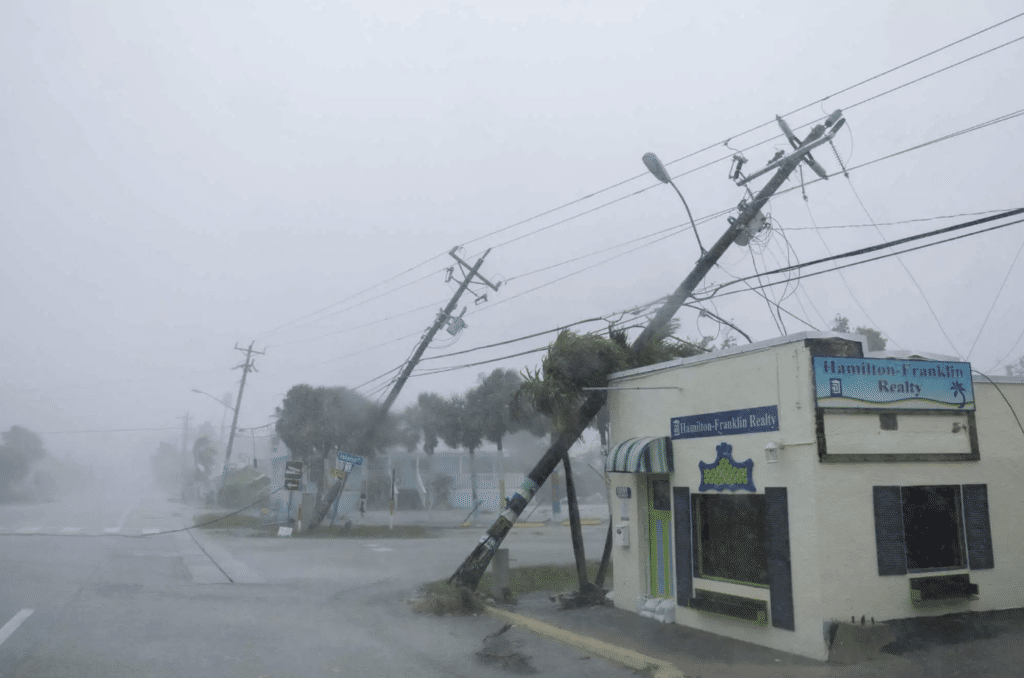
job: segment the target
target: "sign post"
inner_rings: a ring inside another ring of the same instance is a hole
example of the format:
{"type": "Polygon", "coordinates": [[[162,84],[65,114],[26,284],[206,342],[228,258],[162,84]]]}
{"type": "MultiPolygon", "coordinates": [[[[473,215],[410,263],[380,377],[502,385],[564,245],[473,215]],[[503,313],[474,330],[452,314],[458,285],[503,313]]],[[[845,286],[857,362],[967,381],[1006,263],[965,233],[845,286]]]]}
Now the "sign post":
{"type": "Polygon", "coordinates": [[[335,468],[330,470],[330,475],[341,480],[342,482],[341,489],[333,507],[332,517],[329,525],[329,529],[333,527],[333,524],[336,518],[341,497],[342,498],[347,478],[351,470],[352,464],[346,461],[341,469],[335,468]]]}
{"type": "Polygon", "coordinates": [[[299,490],[301,485],[302,468],[303,466],[302,462],[292,461],[285,461],[284,484],[284,488],[288,490],[289,494],[287,518],[291,520],[291,511],[293,495],[293,490],[299,490]]]}
{"type": "Polygon", "coordinates": [[[338,496],[334,502],[331,520],[329,525],[329,529],[332,527],[337,515],[338,510],[348,476],[354,466],[361,466],[364,462],[364,457],[339,451],[336,459],[342,464],[342,468],[335,468],[330,471],[331,476],[342,481],[338,496]]]}

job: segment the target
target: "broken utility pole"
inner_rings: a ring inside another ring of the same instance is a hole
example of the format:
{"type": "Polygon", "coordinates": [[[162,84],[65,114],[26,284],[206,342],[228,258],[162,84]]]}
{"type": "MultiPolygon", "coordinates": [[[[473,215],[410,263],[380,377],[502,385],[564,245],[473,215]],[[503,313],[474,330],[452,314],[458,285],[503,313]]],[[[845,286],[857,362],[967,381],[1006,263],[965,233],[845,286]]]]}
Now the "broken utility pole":
{"type": "Polygon", "coordinates": [[[221,484],[222,489],[226,479],[229,461],[231,456],[241,402],[246,382],[247,374],[251,371],[256,372],[255,364],[252,359],[253,354],[262,355],[266,352],[253,351],[253,346],[255,341],[252,341],[247,349],[240,348],[236,342],[235,350],[246,352],[245,362],[232,369],[242,369],[243,371],[235,407],[227,445],[221,484]]]}
{"type": "MultiPolygon", "coordinates": [[[[844,123],[840,110],[836,110],[823,124],[818,124],[792,153],[775,160],[762,170],[744,179],[742,183],[778,167],[777,172],[750,202],[742,201],[739,206],[740,212],[717,242],[702,256],[688,276],[666,300],[655,316],[631,345],[629,350],[634,354],[641,352],[668,324],[675,314],[729,247],[743,235],[748,242],[751,235],[750,227],[762,208],[812,149],[830,140],[844,123]]],[[[475,590],[493,556],[526,506],[606,402],[607,392],[602,390],[592,392],[579,408],[576,426],[561,433],[529,474],[518,491],[514,493],[507,509],[503,511],[481,538],[474,549],[453,574],[449,581],[475,590]]]]}
{"type": "MultiPolygon", "coordinates": [[[[452,316],[461,296],[469,287],[475,278],[496,292],[502,283],[492,284],[478,272],[490,250],[485,251],[478,261],[472,267],[455,254],[457,248],[453,248],[449,253],[457,262],[465,276],[456,292],[446,307],[439,312],[433,324],[427,331],[392,387],[376,416],[365,430],[357,446],[357,452],[364,455],[375,431],[384,420],[388,412],[428,346],[436,334],[447,321],[453,325],[449,329],[453,335],[466,326],[465,322],[459,317],[452,316]]],[[[340,495],[342,485],[341,481],[336,481],[321,501],[308,525],[308,529],[313,529],[321,523],[334,500],[340,495]]],[[[477,302],[486,301],[486,294],[479,296],[470,288],[470,293],[477,297],[477,302]]],[[[449,279],[453,279],[454,266],[448,270],[449,279]]]]}

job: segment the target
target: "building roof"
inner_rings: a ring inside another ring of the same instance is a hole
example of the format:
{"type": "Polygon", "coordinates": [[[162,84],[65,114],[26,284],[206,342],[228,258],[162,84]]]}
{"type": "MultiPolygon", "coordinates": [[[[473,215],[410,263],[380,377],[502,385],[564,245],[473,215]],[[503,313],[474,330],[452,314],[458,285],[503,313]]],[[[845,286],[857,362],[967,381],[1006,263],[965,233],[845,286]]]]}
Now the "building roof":
{"type": "Polygon", "coordinates": [[[862,335],[830,331],[806,331],[798,333],[781,336],[762,341],[715,351],[685,358],[678,358],[673,360],[614,373],[609,378],[615,380],[676,368],[681,366],[715,361],[724,358],[746,353],[752,353],[787,344],[802,342],[808,339],[831,339],[836,338],[859,342],[866,349],[867,338],[862,335]]]}
{"type": "MultiPolygon", "coordinates": [[[[687,365],[709,362],[745,353],[752,353],[787,344],[802,342],[809,339],[844,339],[861,343],[864,350],[864,357],[877,359],[930,360],[952,362],[965,362],[960,358],[937,353],[897,349],[867,352],[867,339],[864,335],[827,331],[806,331],[798,333],[781,336],[762,341],[664,362],[614,373],[609,376],[610,381],[628,378],[672,369],[687,365]]],[[[1024,377],[988,375],[975,371],[985,380],[996,383],[1024,383],[1024,377]]]]}

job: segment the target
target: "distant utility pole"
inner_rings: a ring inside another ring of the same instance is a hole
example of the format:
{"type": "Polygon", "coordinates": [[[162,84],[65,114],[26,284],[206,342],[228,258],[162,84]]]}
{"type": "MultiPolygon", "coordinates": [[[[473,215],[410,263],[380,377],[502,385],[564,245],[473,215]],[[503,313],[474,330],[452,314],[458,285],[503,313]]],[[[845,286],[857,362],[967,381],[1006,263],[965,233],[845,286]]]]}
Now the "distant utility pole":
{"type": "Polygon", "coordinates": [[[246,349],[241,348],[236,344],[234,348],[239,351],[245,352],[246,355],[244,363],[234,368],[243,370],[235,407],[227,445],[221,485],[222,487],[226,479],[228,469],[228,465],[231,455],[238,419],[240,407],[248,373],[256,370],[253,360],[253,355],[262,355],[266,352],[253,351],[254,340],[246,349]]]}
{"type": "Polygon", "coordinates": [[[187,442],[190,414],[187,412],[183,419],[183,426],[181,443],[182,459],[182,478],[183,482],[182,493],[182,499],[185,500],[185,488],[189,485],[188,480],[187,447],[187,442]]]}
{"type": "MultiPolygon", "coordinates": [[[[433,324],[427,331],[392,387],[376,416],[365,430],[356,447],[357,453],[363,453],[375,431],[383,421],[398,395],[435,335],[445,323],[449,323],[449,333],[456,334],[466,326],[460,314],[457,318],[452,316],[461,296],[468,289],[476,298],[476,304],[487,300],[486,294],[478,295],[470,288],[470,284],[476,282],[497,291],[501,283],[492,284],[478,272],[490,250],[485,251],[475,265],[471,266],[455,254],[457,248],[453,248],[448,254],[456,260],[464,277],[454,295],[446,307],[439,312],[433,324]]],[[[330,507],[341,491],[342,481],[336,481],[321,501],[307,528],[312,530],[322,522],[330,507]]],[[[455,278],[454,265],[448,269],[448,280],[455,278]]]]}
{"type": "MultiPolygon", "coordinates": [[[[730,176],[743,186],[751,179],[777,168],[777,172],[750,202],[742,201],[739,206],[740,212],[717,242],[702,256],[688,276],[666,300],[653,319],[630,346],[631,353],[637,355],[666,327],[675,314],[729,247],[737,241],[744,245],[765,223],[759,212],[812,149],[832,139],[844,122],[841,112],[837,110],[822,124],[816,125],[802,142],[794,143],[795,151],[775,159],[763,169],[747,177],[741,177],[738,166],[730,176]]],[[[495,553],[526,506],[606,402],[607,391],[592,391],[579,409],[576,426],[561,433],[529,474],[519,490],[513,494],[508,508],[501,513],[449,580],[475,590],[495,553]]],[[[740,167],[745,159],[737,158],[740,167]]]]}

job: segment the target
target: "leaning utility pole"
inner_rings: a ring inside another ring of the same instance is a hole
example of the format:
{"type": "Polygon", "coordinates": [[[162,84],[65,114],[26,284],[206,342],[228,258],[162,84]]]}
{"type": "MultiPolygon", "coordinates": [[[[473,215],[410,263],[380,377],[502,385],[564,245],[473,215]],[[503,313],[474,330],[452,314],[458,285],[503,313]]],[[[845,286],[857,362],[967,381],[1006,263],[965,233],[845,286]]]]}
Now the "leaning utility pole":
{"type": "MultiPolygon", "coordinates": [[[[812,149],[830,140],[845,122],[838,109],[822,124],[816,125],[802,142],[796,143],[794,152],[774,160],[761,170],[743,179],[740,185],[775,168],[777,172],[749,203],[745,200],[739,204],[740,214],[734,219],[730,219],[730,226],[714,245],[701,256],[693,270],[668,298],[652,320],[630,346],[631,353],[638,354],[666,327],[675,314],[729,247],[738,239],[748,242],[751,234],[764,225],[762,219],[752,224],[762,208],[812,149]]],[[[606,402],[607,394],[604,390],[592,392],[579,408],[576,426],[561,433],[529,474],[518,491],[514,493],[507,509],[501,513],[449,580],[475,590],[493,556],[528,503],[606,402]]],[[[738,167],[733,178],[740,177],[738,167]]]]}
{"type": "MultiPolygon", "coordinates": [[[[461,296],[469,287],[475,278],[496,292],[502,283],[492,284],[478,272],[490,250],[485,251],[478,261],[472,267],[455,254],[457,248],[453,248],[448,254],[456,260],[465,277],[447,306],[439,312],[434,322],[423,337],[389,392],[376,416],[364,431],[356,447],[357,451],[363,452],[369,444],[375,431],[384,420],[388,412],[425,351],[436,334],[446,322],[451,322],[449,330],[453,335],[466,326],[460,316],[452,316],[461,296]]],[[[321,501],[307,529],[313,529],[322,522],[331,505],[340,493],[342,485],[342,481],[336,481],[321,501]]],[[[487,300],[486,294],[481,296],[470,290],[479,303],[487,300]]],[[[454,277],[454,265],[448,271],[448,281],[454,277]]]]}
{"type": "Polygon", "coordinates": [[[254,341],[252,341],[247,349],[240,348],[236,342],[235,350],[242,351],[246,354],[245,362],[232,369],[242,369],[243,371],[239,388],[226,450],[224,466],[222,476],[221,487],[225,483],[234,440],[241,402],[248,372],[256,370],[252,357],[254,354],[258,355],[262,355],[266,352],[259,352],[253,350],[254,341]]]}

